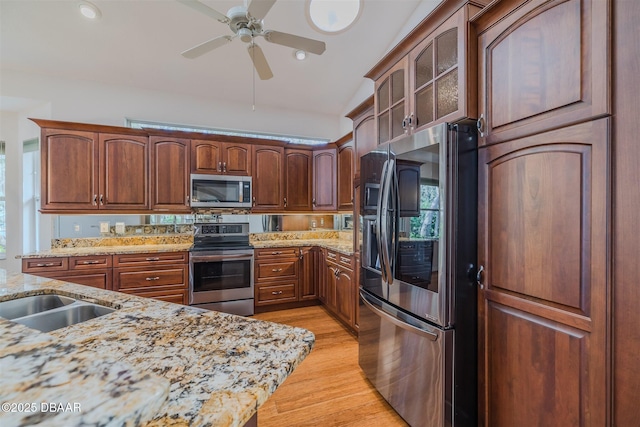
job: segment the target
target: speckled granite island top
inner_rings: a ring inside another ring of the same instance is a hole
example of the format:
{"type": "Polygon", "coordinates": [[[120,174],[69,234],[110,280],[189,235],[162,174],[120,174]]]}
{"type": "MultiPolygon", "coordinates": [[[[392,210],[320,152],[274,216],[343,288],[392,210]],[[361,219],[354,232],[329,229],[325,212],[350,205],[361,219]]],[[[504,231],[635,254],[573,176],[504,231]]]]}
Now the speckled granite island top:
{"type": "Polygon", "coordinates": [[[81,412],[50,412],[22,413],[0,412],[0,425],[51,425],[242,426],[254,415],[259,407],[310,352],[314,343],[314,335],[307,330],[123,294],[29,275],[17,274],[6,277],[0,273],[0,301],[31,295],[54,293],[95,302],[118,309],[112,313],[46,334],[0,318],[0,401],[37,403],[46,402],[79,403],[81,412]]]}

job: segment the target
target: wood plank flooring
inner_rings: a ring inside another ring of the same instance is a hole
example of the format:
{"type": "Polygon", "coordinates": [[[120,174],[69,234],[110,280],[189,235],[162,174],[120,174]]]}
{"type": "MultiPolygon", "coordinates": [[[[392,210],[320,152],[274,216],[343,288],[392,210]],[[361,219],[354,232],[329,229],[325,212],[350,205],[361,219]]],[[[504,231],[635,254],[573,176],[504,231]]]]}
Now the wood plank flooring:
{"type": "Polygon", "coordinates": [[[316,340],[315,346],[311,353],[258,411],[258,427],[344,426],[381,427],[408,426],[376,391],[366,379],[358,364],[358,340],[320,306],[314,306],[288,310],[257,314],[254,318],[300,327],[310,330],[315,334],[316,340]]]}

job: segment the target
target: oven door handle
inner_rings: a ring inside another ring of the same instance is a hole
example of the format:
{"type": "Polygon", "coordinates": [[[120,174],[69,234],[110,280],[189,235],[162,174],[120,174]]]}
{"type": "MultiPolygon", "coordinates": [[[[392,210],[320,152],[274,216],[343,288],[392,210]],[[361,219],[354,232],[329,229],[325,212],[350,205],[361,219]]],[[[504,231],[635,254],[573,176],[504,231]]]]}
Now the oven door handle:
{"type": "Polygon", "coordinates": [[[189,258],[191,262],[215,262],[233,260],[253,260],[253,254],[231,254],[229,255],[200,255],[202,256],[193,255],[189,258]]]}

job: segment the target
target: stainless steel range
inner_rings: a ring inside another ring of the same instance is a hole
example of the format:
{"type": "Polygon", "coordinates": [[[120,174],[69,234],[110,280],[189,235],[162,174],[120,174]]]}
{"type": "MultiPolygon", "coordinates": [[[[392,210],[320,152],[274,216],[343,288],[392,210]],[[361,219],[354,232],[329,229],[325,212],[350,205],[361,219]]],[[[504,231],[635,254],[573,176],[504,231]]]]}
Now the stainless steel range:
{"type": "Polygon", "coordinates": [[[190,277],[190,290],[189,301],[190,305],[212,310],[247,316],[254,314],[254,270],[253,266],[254,256],[253,248],[249,243],[249,223],[195,223],[194,243],[189,253],[190,277]]]}

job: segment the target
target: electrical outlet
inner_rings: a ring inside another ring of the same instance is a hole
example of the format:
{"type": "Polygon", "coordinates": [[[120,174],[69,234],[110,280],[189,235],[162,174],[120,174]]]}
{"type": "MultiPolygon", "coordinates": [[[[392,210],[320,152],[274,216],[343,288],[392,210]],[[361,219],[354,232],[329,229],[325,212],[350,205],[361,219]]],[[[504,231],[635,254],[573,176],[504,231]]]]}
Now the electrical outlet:
{"type": "Polygon", "coordinates": [[[100,232],[103,233],[109,233],[109,228],[110,224],[107,220],[107,222],[100,222],[100,232]]]}
{"type": "Polygon", "coordinates": [[[116,222],[115,227],[116,234],[124,234],[125,232],[125,223],[123,222],[116,222]]]}
{"type": "Polygon", "coordinates": [[[79,224],[74,224],[74,232],[80,232],[81,230],[81,228],[79,224]]]}

